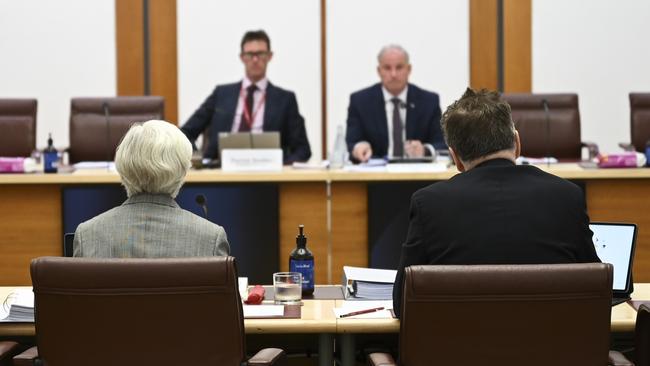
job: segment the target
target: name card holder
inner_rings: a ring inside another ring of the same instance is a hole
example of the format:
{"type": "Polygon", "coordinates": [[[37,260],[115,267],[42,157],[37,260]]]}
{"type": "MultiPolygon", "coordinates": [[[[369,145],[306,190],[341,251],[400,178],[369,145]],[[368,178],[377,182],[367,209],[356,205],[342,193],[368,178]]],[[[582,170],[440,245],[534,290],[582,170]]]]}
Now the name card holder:
{"type": "Polygon", "coordinates": [[[221,153],[221,167],[224,172],[278,172],[282,171],[283,165],[283,154],[281,149],[223,149],[221,153]]]}

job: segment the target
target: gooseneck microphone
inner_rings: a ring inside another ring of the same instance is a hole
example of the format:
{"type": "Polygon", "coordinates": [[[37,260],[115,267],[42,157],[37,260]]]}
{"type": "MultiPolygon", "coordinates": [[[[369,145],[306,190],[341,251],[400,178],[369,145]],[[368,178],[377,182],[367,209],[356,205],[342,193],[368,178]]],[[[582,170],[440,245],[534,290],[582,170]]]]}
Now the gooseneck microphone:
{"type": "Polygon", "coordinates": [[[550,114],[548,102],[546,98],[542,98],[542,105],[544,109],[546,128],[546,152],[547,168],[550,167],[551,149],[550,118],[550,114]]]}
{"type": "Polygon", "coordinates": [[[112,161],[110,143],[110,125],[109,121],[110,117],[109,104],[106,100],[102,104],[102,106],[105,118],[106,138],[106,154],[107,170],[110,170],[110,162],[112,161]]]}
{"type": "Polygon", "coordinates": [[[209,221],[208,216],[207,200],[206,198],[203,194],[199,194],[195,196],[195,201],[202,209],[204,214],[204,218],[209,221]]]}

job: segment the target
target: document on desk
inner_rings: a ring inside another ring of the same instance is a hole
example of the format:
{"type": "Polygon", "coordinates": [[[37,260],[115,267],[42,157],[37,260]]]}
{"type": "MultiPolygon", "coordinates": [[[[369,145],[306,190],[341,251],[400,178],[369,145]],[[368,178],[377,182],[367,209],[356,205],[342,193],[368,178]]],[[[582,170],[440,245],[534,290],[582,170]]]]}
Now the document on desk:
{"type": "Polygon", "coordinates": [[[342,283],[345,298],[349,300],[355,299],[364,300],[392,300],[392,296],[393,286],[397,271],[393,270],[375,269],[358,267],[344,266],[343,271],[343,279],[342,283]]]}
{"type": "Polygon", "coordinates": [[[284,312],[285,306],[283,305],[243,305],[243,310],[244,318],[280,318],[284,316],[284,312]]]}
{"type": "Polygon", "coordinates": [[[0,322],[34,322],[34,295],[31,288],[25,289],[18,289],[11,292],[6,299],[3,299],[2,308],[0,311],[0,322]]]}
{"type": "Polygon", "coordinates": [[[337,318],[352,319],[389,319],[393,318],[393,314],[392,310],[393,306],[392,301],[382,300],[384,301],[344,301],[343,306],[333,309],[334,313],[337,318]],[[381,309],[382,310],[376,310],[374,309],[381,309]]]}

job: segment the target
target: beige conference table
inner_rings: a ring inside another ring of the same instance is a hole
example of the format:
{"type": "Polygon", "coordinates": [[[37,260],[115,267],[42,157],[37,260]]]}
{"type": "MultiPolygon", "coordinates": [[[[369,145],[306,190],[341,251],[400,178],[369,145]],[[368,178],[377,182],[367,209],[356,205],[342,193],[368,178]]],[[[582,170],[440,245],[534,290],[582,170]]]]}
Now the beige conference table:
{"type": "MultiPolygon", "coordinates": [[[[296,225],[303,223],[308,230],[309,246],[314,253],[317,267],[315,282],[319,284],[339,284],[343,265],[364,267],[368,265],[369,250],[368,225],[368,184],[382,182],[441,181],[458,173],[454,168],[434,173],[412,172],[393,173],[383,172],[352,172],[340,170],[301,170],[286,168],[280,173],[230,173],[219,170],[191,171],[187,177],[187,184],[239,184],[278,183],[279,253],[279,269],[288,270],[288,255],[295,246],[296,225]]],[[[118,174],[105,170],[88,170],[57,174],[0,174],[0,286],[30,285],[29,264],[34,257],[62,254],[62,191],[66,186],[119,184],[118,174]]],[[[584,185],[588,209],[592,221],[621,221],[637,223],[639,227],[634,269],[634,279],[640,282],[650,282],[650,179],[650,169],[584,169],[576,164],[556,164],[541,168],[561,177],[572,180],[584,185]]]]}
{"type": "MultiPolygon", "coordinates": [[[[400,323],[398,319],[361,319],[343,318],[337,319],[334,315],[333,308],[342,306],[344,300],[304,300],[300,319],[244,319],[245,334],[317,334],[319,338],[319,366],[333,365],[333,334],[341,334],[341,360],[343,366],[351,366],[355,364],[355,334],[399,333],[400,323]]],[[[611,314],[611,332],[634,332],[636,317],[636,310],[626,302],[613,307],[611,314]]],[[[35,328],[33,323],[12,323],[0,322],[0,337],[35,336],[35,328]]],[[[632,299],[637,300],[650,300],[650,283],[636,283],[632,299]]],[[[0,302],[4,301],[8,294],[18,287],[0,286],[0,302]]]]}

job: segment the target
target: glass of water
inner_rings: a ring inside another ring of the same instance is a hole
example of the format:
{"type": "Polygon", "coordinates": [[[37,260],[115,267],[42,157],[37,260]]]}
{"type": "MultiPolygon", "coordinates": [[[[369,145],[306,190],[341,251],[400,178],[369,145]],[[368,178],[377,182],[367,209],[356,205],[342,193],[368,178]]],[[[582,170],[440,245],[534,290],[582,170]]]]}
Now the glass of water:
{"type": "Polygon", "coordinates": [[[275,304],[283,304],[298,303],[301,301],[302,283],[302,275],[297,272],[279,272],[273,274],[273,280],[275,296],[275,304]]]}

